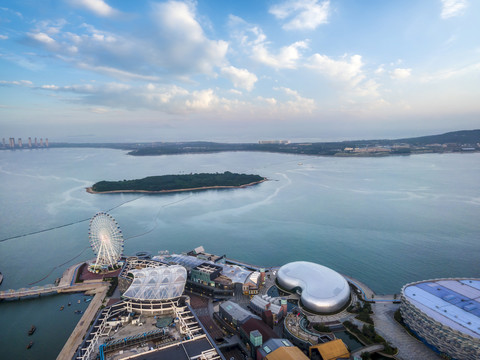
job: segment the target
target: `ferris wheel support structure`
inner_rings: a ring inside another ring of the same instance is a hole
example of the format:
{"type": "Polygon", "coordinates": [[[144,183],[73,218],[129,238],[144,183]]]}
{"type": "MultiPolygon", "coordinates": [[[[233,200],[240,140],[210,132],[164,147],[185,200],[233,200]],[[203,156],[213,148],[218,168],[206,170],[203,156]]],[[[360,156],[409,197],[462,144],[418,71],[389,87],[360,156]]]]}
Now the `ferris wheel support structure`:
{"type": "Polygon", "coordinates": [[[93,251],[97,257],[93,267],[96,269],[108,269],[115,266],[121,258],[123,254],[124,242],[123,234],[114,218],[108,214],[103,212],[99,212],[90,221],[89,233],[90,243],[93,251]]]}

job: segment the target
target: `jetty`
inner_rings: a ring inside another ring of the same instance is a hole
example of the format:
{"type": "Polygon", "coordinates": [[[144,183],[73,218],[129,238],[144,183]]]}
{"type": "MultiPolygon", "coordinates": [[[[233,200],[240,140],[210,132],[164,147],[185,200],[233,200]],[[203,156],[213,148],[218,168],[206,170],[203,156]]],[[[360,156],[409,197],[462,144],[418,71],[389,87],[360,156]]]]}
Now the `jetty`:
{"type": "Polygon", "coordinates": [[[76,274],[81,264],[76,264],[76,265],[69,267],[63,274],[57,284],[48,284],[41,286],[36,286],[25,288],[4,290],[6,291],[0,291],[0,300],[6,300],[10,301],[43,296],[62,293],[83,292],[96,292],[97,288],[102,287],[106,284],[101,281],[96,280],[86,281],[82,283],[75,283],[76,274]]]}

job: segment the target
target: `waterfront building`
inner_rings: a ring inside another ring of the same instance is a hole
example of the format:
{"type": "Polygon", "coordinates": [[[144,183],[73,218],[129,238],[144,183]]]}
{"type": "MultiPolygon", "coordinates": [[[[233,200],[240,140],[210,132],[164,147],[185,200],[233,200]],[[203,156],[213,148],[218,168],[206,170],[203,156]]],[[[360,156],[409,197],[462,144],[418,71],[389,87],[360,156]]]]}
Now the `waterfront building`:
{"type": "Polygon", "coordinates": [[[266,324],[261,320],[257,318],[252,317],[242,324],[239,328],[239,334],[241,339],[247,346],[250,350],[250,355],[254,358],[256,357],[257,349],[265,342],[273,338],[279,338],[279,336],[266,324]]]}
{"type": "Polygon", "coordinates": [[[293,293],[297,293],[301,295],[301,305],[305,310],[322,314],[327,314],[339,312],[349,304],[351,296],[349,284],[343,276],[331,269],[321,265],[310,262],[299,261],[286,264],[279,269],[277,275],[277,283],[282,291],[293,293]]]}
{"type": "Polygon", "coordinates": [[[318,354],[320,360],[333,360],[350,359],[350,353],[344,342],[340,339],[336,339],[334,340],[312,346],[309,349],[309,356],[311,359],[313,354],[318,354]]]}
{"type": "Polygon", "coordinates": [[[278,297],[274,298],[267,295],[256,295],[252,297],[249,306],[253,312],[260,315],[266,311],[270,311],[273,316],[273,321],[276,325],[286,314],[286,305],[281,304],[283,299],[278,297]]]}
{"type": "Polygon", "coordinates": [[[480,279],[463,279],[442,279],[423,281],[407,284],[402,288],[400,309],[402,317],[406,325],[423,341],[435,350],[457,360],[477,360],[480,353],[480,279]]]}
{"type": "Polygon", "coordinates": [[[154,268],[136,269],[129,271],[134,277],[131,285],[123,295],[124,298],[141,300],[145,301],[154,300],[166,300],[180,297],[183,293],[185,286],[187,274],[186,270],[184,267],[177,265],[165,266],[154,268]]]}
{"type": "Polygon", "coordinates": [[[224,256],[218,256],[210,254],[204,252],[203,247],[200,247],[186,254],[164,254],[153,257],[154,260],[167,264],[178,264],[184,266],[188,272],[188,277],[186,287],[187,290],[206,296],[221,298],[230,297],[237,293],[242,292],[246,295],[253,295],[258,293],[258,289],[261,277],[259,272],[255,272],[248,270],[241,266],[222,263],[224,262],[224,256]],[[205,259],[213,259],[207,261],[205,259]]]}
{"type": "Polygon", "coordinates": [[[289,340],[285,339],[280,339],[272,338],[266,342],[257,349],[257,360],[264,360],[262,359],[271,360],[291,360],[307,360],[308,358],[300,349],[292,344],[289,340]]]}
{"type": "Polygon", "coordinates": [[[227,301],[219,305],[219,314],[222,319],[228,323],[233,325],[235,327],[241,326],[243,324],[248,320],[252,318],[260,319],[259,317],[253,314],[236,303],[232,301],[227,301]]]}

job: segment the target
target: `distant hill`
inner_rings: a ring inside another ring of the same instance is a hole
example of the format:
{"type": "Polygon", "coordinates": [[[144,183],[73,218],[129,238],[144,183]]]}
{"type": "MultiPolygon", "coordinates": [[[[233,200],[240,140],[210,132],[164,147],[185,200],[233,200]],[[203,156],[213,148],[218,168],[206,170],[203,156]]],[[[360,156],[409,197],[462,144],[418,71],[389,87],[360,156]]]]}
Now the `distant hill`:
{"type": "Polygon", "coordinates": [[[399,142],[407,143],[413,145],[421,145],[437,143],[444,144],[448,143],[465,144],[472,144],[480,143],[480,129],[475,130],[466,130],[450,132],[438,135],[434,135],[412,138],[398,139],[394,141],[399,142]]]}

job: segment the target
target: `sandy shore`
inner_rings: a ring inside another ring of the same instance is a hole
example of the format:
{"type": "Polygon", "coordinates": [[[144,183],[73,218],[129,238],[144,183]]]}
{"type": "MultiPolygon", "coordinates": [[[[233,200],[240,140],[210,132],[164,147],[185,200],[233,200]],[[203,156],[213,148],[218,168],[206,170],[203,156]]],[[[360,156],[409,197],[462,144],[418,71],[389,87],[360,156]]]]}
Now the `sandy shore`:
{"type": "Polygon", "coordinates": [[[259,181],[246,184],[238,186],[214,186],[206,187],[188,188],[184,189],[164,190],[158,191],[136,190],[114,190],[110,191],[98,192],[94,191],[91,187],[86,188],[86,192],[93,194],[101,194],[124,193],[136,193],[157,194],[177,192],[197,191],[215,189],[228,189],[243,188],[259,184],[268,180],[269,179],[265,178],[259,181]]]}

